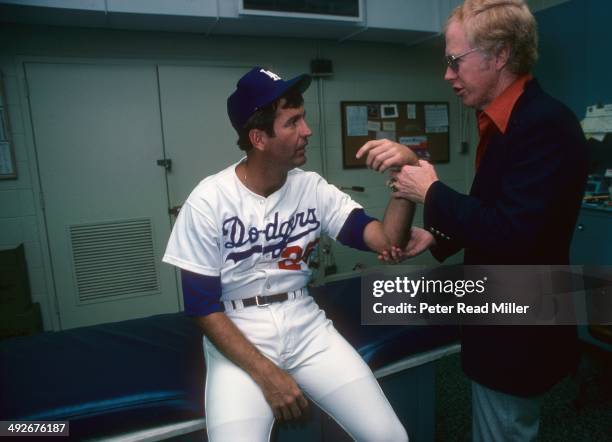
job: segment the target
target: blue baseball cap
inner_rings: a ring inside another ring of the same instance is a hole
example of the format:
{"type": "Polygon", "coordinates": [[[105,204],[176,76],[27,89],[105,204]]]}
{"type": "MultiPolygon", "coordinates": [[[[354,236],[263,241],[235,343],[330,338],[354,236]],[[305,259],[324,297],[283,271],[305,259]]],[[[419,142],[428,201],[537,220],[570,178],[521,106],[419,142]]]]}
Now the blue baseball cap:
{"type": "Polygon", "coordinates": [[[239,80],[235,91],[228,97],[227,104],[228,115],[234,128],[238,131],[244,127],[249,119],[257,110],[274,102],[292,87],[297,87],[300,92],[304,92],[309,86],[311,82],[311,77],[305,73],[285,82],[280,76],[269,70],[259,67],[254,67],[239,80]]]}

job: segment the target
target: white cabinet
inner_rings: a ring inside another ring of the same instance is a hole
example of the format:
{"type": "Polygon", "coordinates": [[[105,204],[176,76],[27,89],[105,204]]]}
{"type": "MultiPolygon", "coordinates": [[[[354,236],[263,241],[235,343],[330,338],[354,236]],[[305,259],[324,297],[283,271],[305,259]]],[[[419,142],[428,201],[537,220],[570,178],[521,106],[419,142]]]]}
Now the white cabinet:
{"type": "Polygon", "coordinates": [[[157,30],[229,35],[280,36],[284,37],[372,41],[412,44],[437,35],[442,31],[448,14],[461,0],[361,0],[361,21],[348,21],[332,17],[325,20],[309,17],[283,16],[273,12],[268,16],[259,14],[255,15],[240,13],[241,0],[174,0],[170,2],[162,0],[52,0],[48,1],[32,0],[0,0],[0,14],[7,21],[26,23],[70,26],[157,30]]]}

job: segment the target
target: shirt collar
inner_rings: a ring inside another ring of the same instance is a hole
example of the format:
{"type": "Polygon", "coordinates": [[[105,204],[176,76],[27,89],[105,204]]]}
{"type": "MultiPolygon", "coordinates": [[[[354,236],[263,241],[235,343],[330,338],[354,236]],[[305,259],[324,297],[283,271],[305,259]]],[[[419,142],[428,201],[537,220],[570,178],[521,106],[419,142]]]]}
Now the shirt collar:
{"type": "Polygon", "coordinates": [[[513,109],[518,99],[522,94],[525,88],[526,83],[534,78],[530,73],[519,76],[508,88],[507,88],[497,97],[493,100],[487,108],[483,110],[483,113],[487,115],[501,133],[505,133],[513,109]]]}

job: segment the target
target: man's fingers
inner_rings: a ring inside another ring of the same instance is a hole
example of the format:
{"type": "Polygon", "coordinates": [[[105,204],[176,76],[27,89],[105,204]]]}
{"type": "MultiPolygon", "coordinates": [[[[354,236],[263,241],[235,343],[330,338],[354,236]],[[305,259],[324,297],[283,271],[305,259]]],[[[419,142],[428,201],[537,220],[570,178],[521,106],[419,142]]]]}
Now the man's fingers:
{"type": "Polygon", "coordinates": [[[379,261],[388,262],[390,261],[390,256],[388,251],[387,250],[383,250],[378,256],[379,261]]]}
{"type": "Polygon", "coordinates": [[[358,150],[356,154],[356,158],[360,158],[371,149],[372,149],[378,146],[381,142],[386,140],[371,140],[366,143],[358,150]]]}
{"type": "Polygon", "coordinates": [[[379,153],[374,150],[370,151],[368,158],[369,162],[371,157],[371,162],[370,167],[375,170],[382,172],[381,167],[386,159],[393,155],[393,153],[388,151],[383,151],[379,153]]]}
{"type": "Polygon", "coordinates": [[[301,417],[302,416],[302,412],[300,408],[297,403],[295,403],[295,402],[291,404],[289,408],[291,412],[292,416],[292,419],[297,419],[301,417]]]}
{"type": "Polygon", "coordinates": [[[399,154],[395,153],[391,153],[390,157],[385,158],[381,165],[379,169],[380,172],[383,172],[390,167],[392,167],[396,164],[401,160],[401,156],[399,154]]]}
{"type": "Polygon", "coordinates": [[[308,402],[302,394],[298,395],[300,396],[295,397],[295,400],[289,401],[288,400],[286,404],[273,407],[273,413],[276,419],[280,421],[288,421],[302,417],[303,415],[307,413],[309,406],[308,402]]]}
{"type": "Polygon", "coordinates": [[[381,144],[370,149],[367,156],[366,163],[368,167],[377,170],[377,166],[380,162],[383,159],[389,154],[381,144]]]}
{"type": "Polygon", "coordinates": [[[309,406],[309,404],[306,398],[302,395],[301,394],[298,398],[298,404],[302,411],[305,412],[308,410],[309,406]]]}
{"type": "Polygon", "coordinates": [[[278,397],[280,404],[274,407],[273,410],[275,417],[280,420],[287,421],[300,418],[308,409],[308,402],[299,388],[297,387],[284,395],[278,397]]]}
{"type": "Polygon", "coordinates": [[[289,406],[282,406],[281,409],[282,416],[282,420],[283,420],[287,421],[292,419],[292,412],[289,406]]]}

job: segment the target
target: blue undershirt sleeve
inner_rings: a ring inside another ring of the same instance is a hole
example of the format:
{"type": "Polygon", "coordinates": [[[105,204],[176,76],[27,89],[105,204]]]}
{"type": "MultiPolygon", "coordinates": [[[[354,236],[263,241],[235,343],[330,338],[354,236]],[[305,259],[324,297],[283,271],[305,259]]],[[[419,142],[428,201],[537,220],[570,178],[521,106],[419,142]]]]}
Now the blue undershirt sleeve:
{"type": "Polygon", "coordinates": [[[216,312],[223,312],[224,308],[220,300],[221,294],[221,281],[220,276],[207,276],[194,273],[181,269],[181,276],[185,314],[192,316],[204,316],[216,312]]]}
{"type": "Polygon", "coordinates": [[[367,251],[372,251],[366,244],[364,240],[364,231],[366,226],[371,222],[376,220],[376,218],[371,217],[366,214],[363,209],[354,209],[347,218],[336,239],[341,243],[347,246],[360,250],[367,251]]]}

